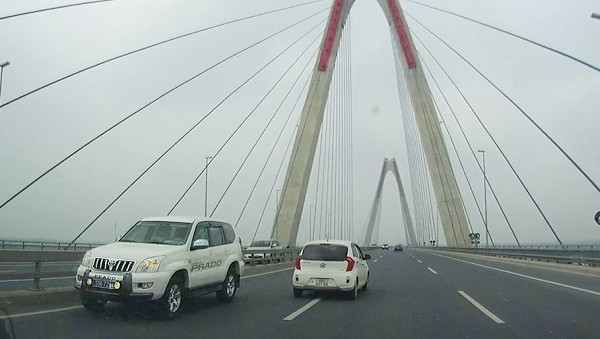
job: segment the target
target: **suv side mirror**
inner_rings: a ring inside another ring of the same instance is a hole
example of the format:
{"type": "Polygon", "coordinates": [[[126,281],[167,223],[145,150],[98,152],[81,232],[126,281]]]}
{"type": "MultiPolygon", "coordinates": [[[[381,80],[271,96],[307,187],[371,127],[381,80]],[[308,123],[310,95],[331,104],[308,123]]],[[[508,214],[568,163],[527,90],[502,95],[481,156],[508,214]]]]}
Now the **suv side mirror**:
{"type": "Polygon", "coordinates": [[[198,239],[193,242],[191,250],[204,249],[209,247],[209,243],[208,240],[204,239],[198,239]]]}
{"type": "Polygon", "coordinates": [[[364,254],[363,259],[366,260],[370,260],[371,258],[372,257],[368,254],[364,254]]]}

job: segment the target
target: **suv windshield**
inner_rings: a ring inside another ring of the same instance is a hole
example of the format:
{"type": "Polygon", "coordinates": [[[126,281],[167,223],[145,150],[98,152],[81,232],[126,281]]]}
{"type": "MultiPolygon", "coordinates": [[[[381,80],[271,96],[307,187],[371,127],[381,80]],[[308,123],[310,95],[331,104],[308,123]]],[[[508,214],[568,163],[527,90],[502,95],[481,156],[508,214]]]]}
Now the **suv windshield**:
{"type": "Polygon", "coordinates": [[[271,246],[271,242],[269,241],[255,241],[249,246],[252,247],[269,247],[271,246]]]}
{"type": "Polygon", "coordinates": [[[320,244],[318,245],[308,245],[304,247],[302,254],[302,259],[307,260],[332,261],[342,261],[346,260],[348,249],[345,245],[338,245],[320,244]]]}
{"type": "Polygon", "coordinates": [[[191,229],[192,223],[159,221],[140,221],[131,228],[118,242],[150,243],[172,245],[181,245],[185,244],[191,229]]]}

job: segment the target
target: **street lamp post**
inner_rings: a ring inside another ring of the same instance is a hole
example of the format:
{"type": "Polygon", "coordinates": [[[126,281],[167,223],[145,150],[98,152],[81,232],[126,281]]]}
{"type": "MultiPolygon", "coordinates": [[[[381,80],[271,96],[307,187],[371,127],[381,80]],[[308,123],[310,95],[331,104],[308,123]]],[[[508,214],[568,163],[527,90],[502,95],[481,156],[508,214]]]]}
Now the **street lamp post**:
{"type": "Polygon", "coordinates": [[[211,161],[212,163],[213,156],[209,156],[205,158],[206,160],[206,166],[205,173],[206,171],[205,182],[205,207],[205,211],[204,215],[206,218],[207,214],[208,188],[208,168],[211,161]]]}
{"type": "Polygon", "coordinates": [[[7,61],[1,64],[0,65],[0,102],[1,104],[1,99],[2,85],[3,73],[4,67],[11,65],[9,64],[11,63],[7,61]]]}
{"type": "Polygon", "coordinates": [[[591,18],[598,19],[600,19],[600,13],[592,13],[591,18]]]}
{"type": "Polygon", "coordinates": [[[484,202],[484,213],[485,225],[485,229],[486,249],[488,246],[488,239],[489,235],[488,226],[488,221],[487,200],[487,190],[486,185],[487,179],[486,175],[485,154],[485,150],[478,150],[478,152],[482,153],[483,163],[483,174],[484,202]]]}

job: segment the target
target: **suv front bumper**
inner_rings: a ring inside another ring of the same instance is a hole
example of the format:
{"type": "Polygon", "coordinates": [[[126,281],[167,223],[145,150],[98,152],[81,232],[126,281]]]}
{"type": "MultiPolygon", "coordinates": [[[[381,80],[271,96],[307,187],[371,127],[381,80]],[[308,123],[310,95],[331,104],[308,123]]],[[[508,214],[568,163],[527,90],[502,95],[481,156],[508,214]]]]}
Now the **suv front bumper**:
{"type": "Polygon", "coordinates": [[[122,273],[95,271],[91,269],[79,266],[74,287],[84,293],[92,294],[106,300],[118,302],[125,302],[137,300],[157,300],[163,295],[169,280],[173,272],[140,273],[122,273]],[[114,281],[118,281],[120,285],[118,289],[112,289],[98,288],[93,286],[95,280],[104,278],[109,276],[114,281]],[[143,288],[141,284],[147,284],[152,283],[152,287],[143,288]]]}

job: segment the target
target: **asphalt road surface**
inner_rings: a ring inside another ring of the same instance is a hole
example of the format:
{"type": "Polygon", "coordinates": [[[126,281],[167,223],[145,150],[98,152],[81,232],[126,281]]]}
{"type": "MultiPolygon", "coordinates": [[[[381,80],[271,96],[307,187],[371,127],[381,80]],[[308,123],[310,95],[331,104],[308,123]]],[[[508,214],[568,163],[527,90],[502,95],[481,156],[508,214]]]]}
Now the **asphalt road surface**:
{"type": "Polygon", "coordinates": [[[412,249],[404,252],[372,251],[370,288],[352,301],[335,294],[306,293],[302,298],[294,298],[291,289],[291,269],[245,277],[233,303],[220,305],[213,295],[197,298],[178,319],[159,321],[147,307],[110,304],[100,313],[89,312],[73,301],[45,310],[31,308],[33,312],[0,316],[5,328],[16,338],[166,338],[358,338],[548,338],[600,338],[600,275],[591,271],[574,272],[564,269],[503,260],[487,259],[470,255],[412,249]]]}

